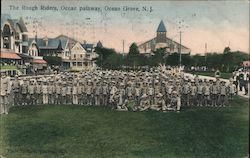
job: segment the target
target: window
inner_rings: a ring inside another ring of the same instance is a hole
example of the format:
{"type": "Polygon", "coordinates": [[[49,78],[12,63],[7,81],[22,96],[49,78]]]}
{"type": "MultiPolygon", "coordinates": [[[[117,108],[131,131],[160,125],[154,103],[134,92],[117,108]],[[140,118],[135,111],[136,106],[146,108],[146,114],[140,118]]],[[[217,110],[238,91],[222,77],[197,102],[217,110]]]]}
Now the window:
{"type": "Polygon", "coordinates": [[[82,66],[82,62],[78,62],[78,66],[82,66]]]}
{"type": "Polygon", "coordinates": [[[81,53],[80,57],[82,60],[83,57],[81,53]]]}
{"type": "Polygon", "coordinates": [[[73,62],[73,66],[76,66],[76,62],[73,62]]]}

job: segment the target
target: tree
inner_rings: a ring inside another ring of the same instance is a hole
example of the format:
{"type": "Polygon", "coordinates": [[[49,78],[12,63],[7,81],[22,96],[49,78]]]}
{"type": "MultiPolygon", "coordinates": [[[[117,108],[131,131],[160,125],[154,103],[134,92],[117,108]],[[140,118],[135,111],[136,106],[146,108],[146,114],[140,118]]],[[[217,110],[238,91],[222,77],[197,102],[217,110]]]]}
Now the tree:
{"type": "Polygon", "coordinates": [[[127,66],[136,67],[139,65],[139,59],[140,61],[139,57],[140,53],[139,54],[138,45],[137,47],[136,43],[132,43],[129,49],[129,52],[127,56],[127,61],[125,62],[129,65],[127,66]]]}
{"type": "Polygon", "coordinates": [[[166,55],[165,57],[166,53],[165,55],[165,48],[159,48],[161,49],[156,49],[158,50],[154,51],[154,55],[150,57],[150,61],[149,65],[154,66],[158,66],[160,64],[165,64],[166,55]]]}
{"type": "Polygon", "coordinates": [[[179,53],[174,53],[172,54],[171,54],[167,57],[166,62],[167,65],[174,66],[178,66],[179,64],[179,53]]]}
{"type": "Polygon", "coordinates": [[[47,65],[53,66],[51,65],[56,66],[60,66],[62,62],[62,58],[61,57],[53,56],[44,56],[43,59],[49,64],[47,65]]]}
{"type": "Polygon", "coordinates": [[[136,43],[132,43],[129,49],[129,51],[128,55],[138,55],[140,53],[138,47],[136,43]]]}
{"type": "Polygon", "coordinates": [[[115,53],[110,55],[109,55],[106,60],[105,60],[103,64],[103,68],[112,69],[120,69],[123,64],[123,56],[121,54],[115,53]]]}
{"type": "Polygon", "coordinates": [[[225,54],[230,52],[231,51],[230,47],[225,47],[223,53],[225,54]]]}
{"type": "Polygon", "coordinates": [[[188,54],[183,54],[182,57],[182,65],[189,67],[193,66],[192,65],[193,60],[192,59],[190,55],[188,54]]]}
{"type": "Polygon", "coordinates": [[[116,54],[116,51],[113,49],[106,48],[102,47],[103,48],[97,47],[95,49],[96,52],[99,56],[96,62],[96,64],[100,67],[102,67],[104,63],[110,55],[116,54]]]}

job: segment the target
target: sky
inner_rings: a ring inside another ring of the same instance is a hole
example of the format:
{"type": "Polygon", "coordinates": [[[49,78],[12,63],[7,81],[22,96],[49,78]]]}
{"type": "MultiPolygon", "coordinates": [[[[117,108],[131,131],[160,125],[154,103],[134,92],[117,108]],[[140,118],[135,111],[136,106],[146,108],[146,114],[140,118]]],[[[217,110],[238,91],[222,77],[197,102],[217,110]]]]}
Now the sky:
{"type": "Polygon", "coordinates": [[[2,6],[2,14],[10,14],[12,18],[16,19],[22,17],[27,24],[30,38],[35,36],[34,30],[37,24],[37,32],[39,37],[55,37],[61,34],[67,35],[81,41],[87,40],[87,42],[94,43],[101,41],[105,47],[113,48],[119,52],[123,52],[123,41],[125,52],[127,52],[132,42],[140,43],[156,37],[156,30],[161,20],[164,22],[167,30],[167,37],[179,42],[180,38],[179,31],[182,31],[182,44],[191,49],[192,54],[205,54],[205,43],[207,46],[207,52],[222,52],[227,45],[233,50],[237,50],[249,52],[249,1],[245,0],[239,1],[150,1],[81,1],[75,0],[71,1],[61,0],[48,1],[28,0],[1,0],[2,6]],[[99,7],[100,11],[80,11],[79,7],[99,7]],[[58,11],[48,10],[45,11],[40,9],[41,5],[46,6],[57,7],[58,11]],[[138,7],[140,11],[122,11],[125,6],[130,7],[138,7]],[[33,10],[22,9],[22,6],[29,7],[37,6],[39,10],[33,10]],[[76,11],[62,10],[61,7],[76,7],[76,11]],[[121,11],[110,10],[106,10],[106,7],[121,8],[121,11]],[[14,10],[10,6],[20,7],[14,10]],[[146,7],[148,11],[143,11],[142,7],[146,7]],[[153,10],[150,12],[150,7],[153,10]]]}

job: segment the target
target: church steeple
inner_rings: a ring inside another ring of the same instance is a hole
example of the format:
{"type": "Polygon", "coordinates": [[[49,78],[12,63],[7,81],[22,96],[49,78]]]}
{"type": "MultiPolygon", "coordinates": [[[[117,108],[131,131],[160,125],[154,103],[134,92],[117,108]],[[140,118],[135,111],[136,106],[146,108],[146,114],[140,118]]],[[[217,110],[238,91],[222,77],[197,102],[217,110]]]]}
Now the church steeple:
{"type": "Polygon", "coordinates": [[[158,27],[157,32],[167,32],[166,29],[166,28],[163,21],[161,19],[161,21],[158,27]]]}
{"type": "Polygon", "coordinates": [[[161,21],[157,29],[156,43],[166,43],[166,33],[167,31],[163,21],[161,19],[161,21]]]}

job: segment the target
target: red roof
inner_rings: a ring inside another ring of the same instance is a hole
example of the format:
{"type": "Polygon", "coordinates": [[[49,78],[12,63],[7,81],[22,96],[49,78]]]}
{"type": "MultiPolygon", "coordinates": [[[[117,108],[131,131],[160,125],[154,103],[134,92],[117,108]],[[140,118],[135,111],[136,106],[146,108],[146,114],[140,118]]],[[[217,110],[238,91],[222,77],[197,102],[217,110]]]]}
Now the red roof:
{"type": "Polygon", "coordinates": [[[246,67],[250,66],[250,61],[244,61],[243,60],[242,65],[246,67]]]}
{"type": "Polygon", "coordinates": [[[21,58],[15,53],[11,53],[13,52],[9,53],[11,52],[0,52],[0,58],[5,59],[15,59],[20,60],[21,58]]]}
{"type": "Polygon", "coordinates": [[[42,64],[47,64],[47,62],[45,60],[41,59],[34,59],[29,62],[33,63],[42,64]]]}

